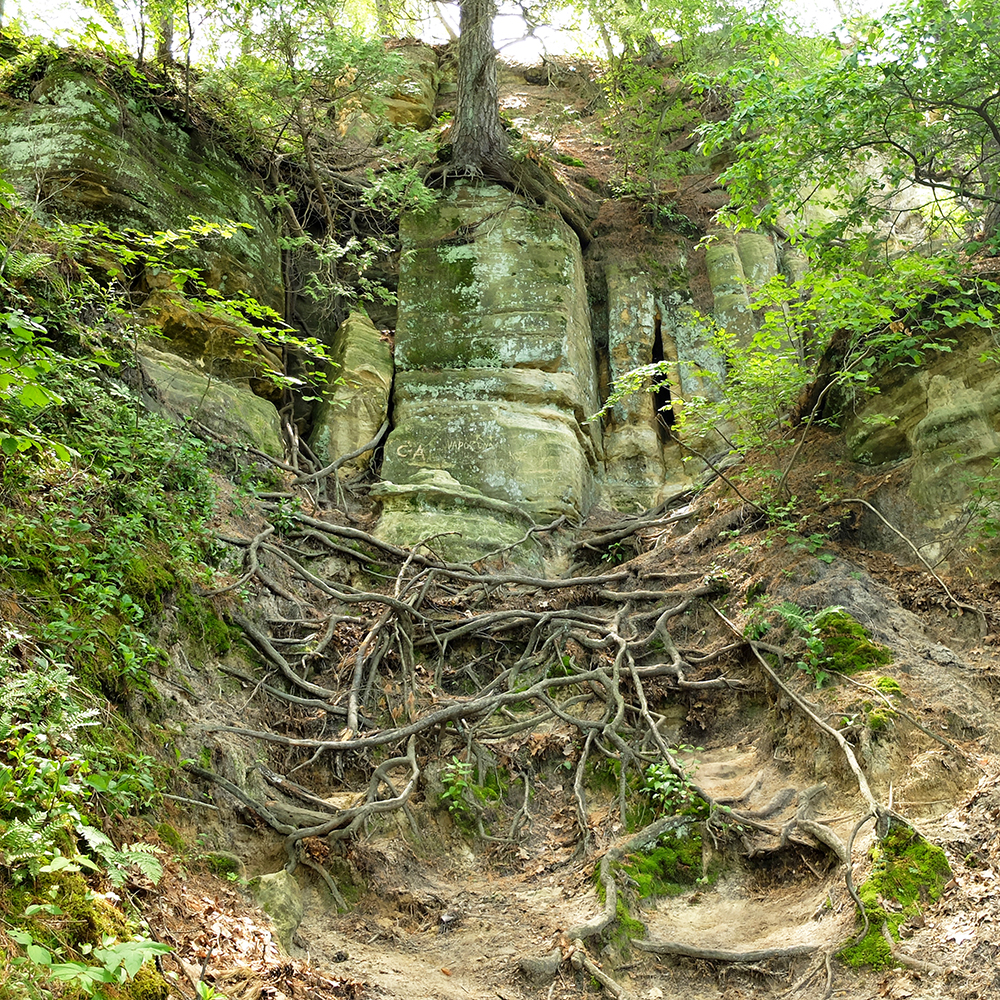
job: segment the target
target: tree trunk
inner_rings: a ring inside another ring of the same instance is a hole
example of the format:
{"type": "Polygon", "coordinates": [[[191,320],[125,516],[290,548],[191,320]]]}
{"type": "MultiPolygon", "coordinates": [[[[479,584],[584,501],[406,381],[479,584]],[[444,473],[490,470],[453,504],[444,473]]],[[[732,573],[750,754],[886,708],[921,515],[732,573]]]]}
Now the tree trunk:
{"type": "Polygon", "coordinates": [[[504,172],[508,161],[507,140],[499,118],[497,68],[492,33],[496,7],[495,0],[461,0],[457,106],[453,147],[453,165],[461,170],[491,173],[499,169],[504,172]]]}
{"type": "Polygon", "coordinates": [[[994,202],[989,204],[983,218],[982,229],[986,240],[991,240],[996,238],[1000,233],[1000,204],[994,202]]]}
{"type": "Polygon", "coordinates": [[[156,60],[159,64],[166,66],[173,62],[174,20],[173,12],[168,10],[163,12],[159,20],[157,37],[156,60]]]}

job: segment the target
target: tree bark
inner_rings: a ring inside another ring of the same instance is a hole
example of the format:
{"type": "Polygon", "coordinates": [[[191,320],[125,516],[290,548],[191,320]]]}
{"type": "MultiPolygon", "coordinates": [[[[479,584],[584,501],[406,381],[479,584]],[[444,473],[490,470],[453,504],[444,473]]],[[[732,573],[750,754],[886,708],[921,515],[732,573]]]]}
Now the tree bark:
{"type": "Polygon", "coordinates": [[[165,10],[159,20],[158,26],[156,60],[159,64],[166,66],[173,62],[173,53],[174,31],[175,25],[173,11],[165,10]]]}
{"type": "Polygon", "coordinates": [[[494,48],[492,35],[496,6],[495,0],[461,0],[457,106],[453,147],[453,165],[458,169],[473,173],[493,172],[498,166],[502,169],[508,161],[507,140],[500,121],[498,105],[497,54],[494,48]]]}

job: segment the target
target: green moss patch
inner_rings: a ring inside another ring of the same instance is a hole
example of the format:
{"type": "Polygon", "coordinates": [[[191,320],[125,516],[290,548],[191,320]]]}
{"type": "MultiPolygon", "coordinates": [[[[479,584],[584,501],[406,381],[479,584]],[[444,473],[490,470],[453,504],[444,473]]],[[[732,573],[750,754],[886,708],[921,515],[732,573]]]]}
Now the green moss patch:
{"type": "Polygon", "coordinates": [[[873,686],[879,691],[885,694],[902,694],[902,689],[899,683],[894,678],[886,676],[880,676],[875,681],[873,686]]]}
{"type": "Polygon", "coordinates": [[[714,882],[719,872],[706,869],[703,860],[703,849],[700,824],[692,823],[660,836],[655,845],[647,851],[629,855],[622,865],[622,869],[634,883],[637,895],[641,899],[678,895],[694,885],[714,882]]]}
{"type": "Polygon", "coordinates": [[[155,828],[163,843],[175,851],[179,852],[186,849],[186,845],[183,838],[177,830],[170,824],[165,822],[160,824],[155,828]]]}
{"type": "Polygon", "coordinates": [[[845,674],[852,674],[886,665],[891,661],[891,654],[887,647],[874,642],[861,624],[843,609],[833,608],[816,614],[814,624],[823,643],[824,652],[834,669],[845,674]]]}
{"type": "Polygon", "coordinates": [[[860,942],[851,944],[840,952],[841,961],[856,967],[868,964],[877,969],[895,966],[889,945],[882,933],[883,924],[887,924],[893,938],[899,941],[899,928],[905,921],[921,912],[923,906],[940,898],[944,887],[952,877],[951,869],[942,850],[924,839],[911,828],[900,825],[892,827],[885,839],[873,849],[874,866],[871,875],[859,888],[858,892],[869,922],[869,931],[860,942]]]}
{"type": "Polygon", "coordinates": [[[209,652],[219,656],[225,655],[232,647],[234,639],[242,634],[234,630],[215,614],[210,603],[188,592],[179,596],[176,602],[178,610],[178,624],[184,635],[192,638],[209,652]]]}
{"type": "MultiPolygon", "coordinates": [[[[631,940],[645,938],[648,930],[646,924],[632,916],[624,893],[619,889],[617,896],[615,919],[602,935],[609,946],[623,959],[631,954],[631,940]]],[[[600,864],[594,871],[595,886],[598,898],[603,907],[606,901],[606,889],[600,878],[600,864]]]]}
{"type": "Polygon", "coordinates": [[[896,714],[891,708],[885,707],[880,707],[871,710],[867,714],[866,719],[868,726],[872,733],[876,733],[881,732],[889,728],[896,714]]]}

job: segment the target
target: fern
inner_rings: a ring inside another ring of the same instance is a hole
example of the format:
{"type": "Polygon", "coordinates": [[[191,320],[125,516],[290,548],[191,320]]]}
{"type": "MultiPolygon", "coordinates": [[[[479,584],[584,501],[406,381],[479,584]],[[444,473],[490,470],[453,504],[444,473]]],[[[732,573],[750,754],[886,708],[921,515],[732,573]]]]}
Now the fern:
{"type": "Polygon", "coordinates": [[[0,271],[9,278],[16,280],[21,280],[34,277],[46,267],[53,263],[54,259],[49,254],[38,252],[24,252],[8,249],[3,257],[0,257],[0,271]]]}
{"type": "Polygon", "coordinates": [[[787,601],[776,606],[774,610],[778,613],[788,626],[798,633],[807,635],[812,633],[812,620],[800,606],[793,602],[787,601]]]}
{"type": "Polygon", "coordinates": [[[26,820],[8,819],[0,831],[0,862],[9,869],[16,884],[37,877],[42,866],[50,860],[48,852],[60,836],[66,836],[66,828],[59,819],[49,820],[44,813],[34,813],[26,820]]]}
{"type": "Polygon", "coordinates": [[[88,825],[82,825],[79,829],[79,833],[90,849],[99,856],[106,866],[108,878],[115,888],[121,888],[127,880],[130,868],[135,867],[144,876],[155,884],[159,881],[163,873],[163,867],[156,855],[161,850],[153,845],[141,842],[126,845],[120,849],[116,848],[108,836],[101,831],[88,825]]]}

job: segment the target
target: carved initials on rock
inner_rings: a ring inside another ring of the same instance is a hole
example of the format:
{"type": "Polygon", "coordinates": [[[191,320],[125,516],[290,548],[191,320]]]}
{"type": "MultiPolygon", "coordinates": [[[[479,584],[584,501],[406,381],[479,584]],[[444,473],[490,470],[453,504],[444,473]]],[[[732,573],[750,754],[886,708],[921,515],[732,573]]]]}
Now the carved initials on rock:
{"type": "Polygon", "coordinates": [[[396,455],[403,459],[409,459],[415,461],[426,461],[426,457],[422,445],[418,445],[415,450],[411,451],[411,445],[402,444],[397,447],[396,451],[396,455]]]}

